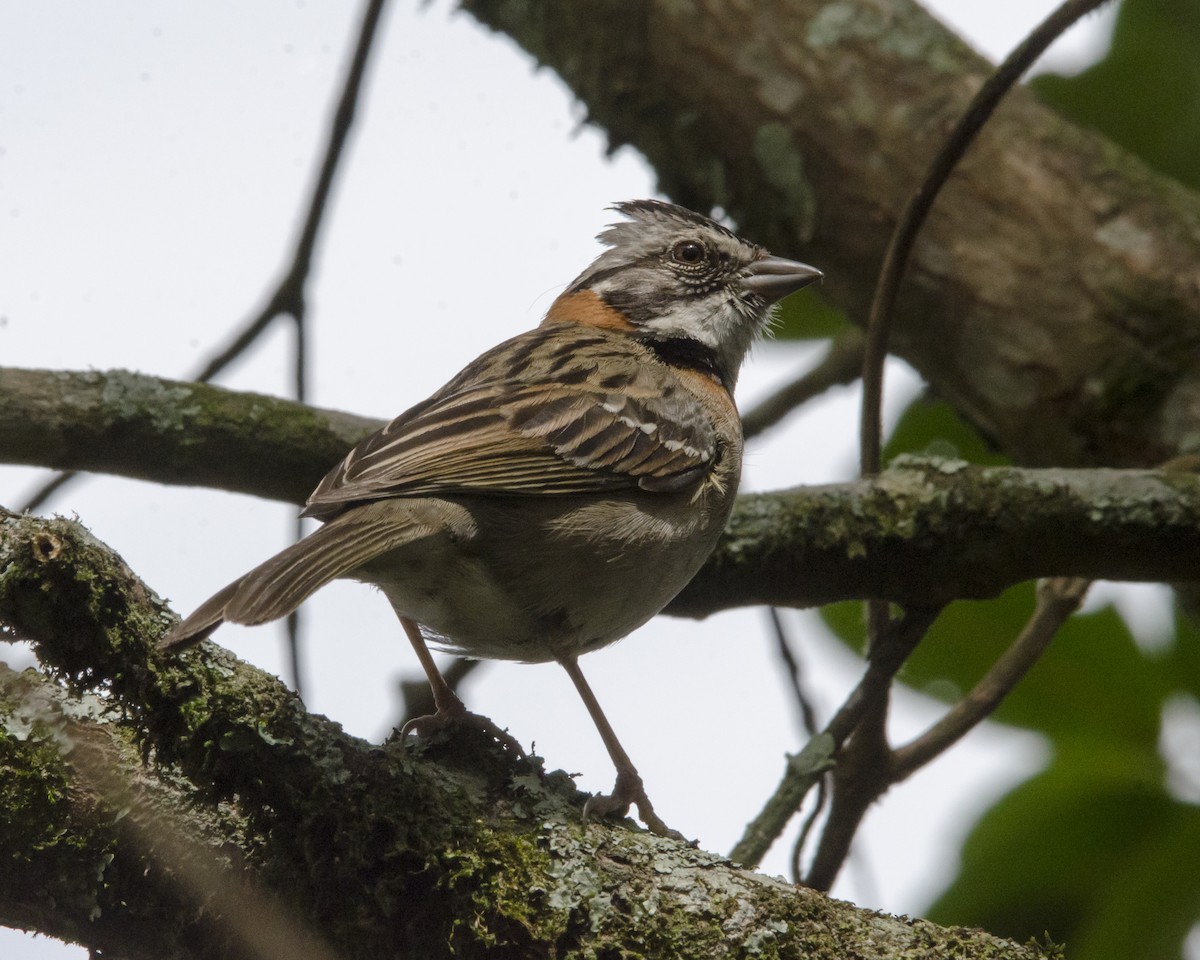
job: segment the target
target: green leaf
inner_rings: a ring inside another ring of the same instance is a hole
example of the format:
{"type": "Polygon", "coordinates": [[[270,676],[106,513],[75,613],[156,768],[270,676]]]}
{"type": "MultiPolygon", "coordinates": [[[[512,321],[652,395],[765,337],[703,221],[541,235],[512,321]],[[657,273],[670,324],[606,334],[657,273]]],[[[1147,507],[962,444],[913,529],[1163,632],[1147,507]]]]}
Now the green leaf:
{"type": "Polygon", "coordinates": [[[1200,5],[1193,0],[1124,0],[1118,14],[1111,50],[1106,58],[1075,77],[1044,75],[1033,79],[1030,84],[1044,100],[1072,119],[1095,128],[1154,167],[1194,188],[1200,187],[1200,33],[1200,5]]]}
{"type": "Polygon", "coordinates": [[[772,334],[779,339],[823,339],[833,337],[847,330],[850,325],[842,311],[835,307],[817,290],[810,287],[784,299],[780,304],[775,322],[772,326],[772,334]]]}
{"type": "MultiPolygon", "coordinates": [[[[1112,606],[1073,617],[1064,624],[1040,660],[1001,704],[994,719],[1059,736],[1123,740],[1153,748],[1157,744],[1162,700],[1172,691],[1160,668],[1138,648],[1126,624],[1112,606]]],[[[950,682],[964,691],[974,684],[1014,639],[1033,609],[1033,585],[1025,584],[1012,589],[996,602],[955,602],[944,613],[903,670],[902,679],[918,688],[938,692],[938,683],[950,682]]]]}
{"type": "Polygon", "coordinates": [[[1184,614],[1177,603],[1175,614],[1175,641],[1162,656],[1161,667],[1173,680],[1176,690],[1189,693],[1195,697],[1200,698],[1200,625],[1193,615],[1184,614]]]}
{"type": "MultiPolygon", "coordinates": [[[[1132,847],[1120,866],[1120,883],[1109,884],[1096,899],[1074,942],[1071,955],[1082,960],[1126,960],[1131,957],[1149,960],[1176,960],[1181,954],[1181,946],[1193,925],[1200,920],[1200,808],[1175,804],[1167,816],[1147,830],[1141,842],[1132,847]]],[[[1128,809],[1126,818],[1142,814],[1142,804],[1128,809]]]]}
{"type": "MultiPolygon", "coordinates": [[[[1045,654],[996,710],[995,720],[1057,736],[1122,740],[1152,748],[1157,742],[1162,702],[1178,685],[1168,669],[1139,650],[1124,621],[1112,607],[1073,617],[1060,630],[1045,654]]],[[[1034,608],[1034,585],[1025,582],[1010,589],[994,601],[956,601],[942,613],[898,676],[908,686],[947,703],[955,702],[976,684],[1023,628],[1034,608]]],[[[851,648],[861,652],[866,641],[861,603],[844,603],[822,607],[821,614],[828,627],[851,648]]]]}
{"type": "Polygon", "coordinates": [[[1005,465],[1010,462],[1007,457],[991,448],[977,431],[960,416],[951,405],[944,400],[923,396],[916,399],[905,409],[884,448],[883,457],[885,463],[904,453],[921,454],[959,459],[982,465],[1005,465]]]}
{"type": "Polygon", "coordinates": [[[1065,943],[1071,960],[1107,960],[1118,957],[1142,960],[1178,960],[1183,937],[1196,917],[1200,896],[1200,810],[1173,800],[1163,789],[1163,769],[1155,751],[1114,742],[1077,742],[1059,752],[1050,768],[1010,793],[980,820],[964,845],[960,875],[929,911],[929,918],[942,923],[979,925],[994,933],[1022,940],[1047,932],[1056,941],[1065,943]]]}

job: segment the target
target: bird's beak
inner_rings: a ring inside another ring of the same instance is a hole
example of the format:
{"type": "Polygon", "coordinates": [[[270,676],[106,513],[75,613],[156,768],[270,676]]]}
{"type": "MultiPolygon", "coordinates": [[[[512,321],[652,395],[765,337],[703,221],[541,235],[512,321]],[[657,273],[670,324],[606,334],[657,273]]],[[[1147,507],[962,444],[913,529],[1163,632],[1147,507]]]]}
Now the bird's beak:
{"type": "Polygon", "coordinates": [[[750,264],[742,281],[744,288],[762,298],[769,304],[777,302],[786,296],[822,278],[823,274],[820,270],[800,262],[774,256],[767,256],[750,264]]]}

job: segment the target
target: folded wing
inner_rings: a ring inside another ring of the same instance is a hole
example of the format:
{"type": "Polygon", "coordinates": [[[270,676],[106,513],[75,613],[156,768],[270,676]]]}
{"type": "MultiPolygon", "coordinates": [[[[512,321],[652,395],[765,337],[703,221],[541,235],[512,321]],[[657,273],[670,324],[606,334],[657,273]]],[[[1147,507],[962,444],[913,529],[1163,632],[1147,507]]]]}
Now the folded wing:
{"type": "Polygon", "coordinates": [[[514,352],[511,340],[501,357],[519,356],[523,365],[519,376],[488,360],[497,350],[479,360],[490,376],[462,376],[358,445],[320,484],[309,500],[306,514],[328,520],[350,505],[387,497],[466,494],[506,496],[574,494],[635,487],[652,492],[674,492],[695,484],[710,471],[718,456],[716,433],[710,420],[666,365],[646,361],[602,340],[586,339],[570,352],[544,334],[543,328],[522,336],[534,342],[529,350],[514,352]]]}

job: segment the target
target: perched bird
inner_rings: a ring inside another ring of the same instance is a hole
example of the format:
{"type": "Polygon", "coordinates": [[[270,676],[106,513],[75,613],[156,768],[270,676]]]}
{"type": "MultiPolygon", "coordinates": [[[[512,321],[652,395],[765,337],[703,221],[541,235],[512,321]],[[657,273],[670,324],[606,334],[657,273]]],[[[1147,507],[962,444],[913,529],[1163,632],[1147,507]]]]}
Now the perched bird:
{"type": "Polygon", "coordinates": [[[751,342],[768,325],[774,302],[822,277],[820,270],[772,255],[706,217],[670,203],[640,199],[614,206],[625,219],[599,234],[607,248],[551,305],[542,324],[483,353],[443,387],[351,450],[310,495],[304,513],[325,525],[227,586],[167,633],[160,646],[174,650],[201,641],[224,621],[256,625],[286,616],[321,586],[340,576],[375,584],[387,595],[431,682],[437,714],[414,723],[419,731],[456,718],[491,724],[469,713],[435,668],[426,640],[467,656],[563,664],[582,697],[618,771],[613,793],[590,800],[585,815],[623,815],[633,803],[651,831],[673,834],[654,812],[641,781],[577,666],[577,656],[621,639],[659,612],[683,588],[710,554],[730,515],[741,473],[742,431],[731,391],[751,342]]]}

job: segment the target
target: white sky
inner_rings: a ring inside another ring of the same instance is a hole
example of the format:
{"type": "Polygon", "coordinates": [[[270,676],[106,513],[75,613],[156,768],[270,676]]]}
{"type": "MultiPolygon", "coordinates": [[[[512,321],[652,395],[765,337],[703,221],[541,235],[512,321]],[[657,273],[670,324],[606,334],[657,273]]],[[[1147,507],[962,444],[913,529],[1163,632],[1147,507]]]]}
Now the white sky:
{"type": "MultiPolygon", "coordinates": [[[[123,367],[175,378],[191,372],[251,314],[284,261],[360,4],[211,0],[206,4],[0,0],[0,365],[75,369],[123,367]]],[[[580,110],[554,75],[441,3],[391,7],[310,285],[314,403],[382,417],[396,414],[434,389],[479,351],[537,322],[556,291],[590,261],[611,201],[654,194],[654,176],[628,148],[607,159],[602,134],[579,126],[580,110]]],[[[666,820],[710,849],[726,852],[782,774],[784,755],[803,743],[758,610],[687,623],[661,617],[624,643],[585,658],[584,668],[666,820]]],[[[77,515],[183,612],[287,542],[294,509],[250,498],[100,478],[73,486],[52,508],[77,515]]],[[[977,814],[1042,761],[1034,738],[989,725],[874,809],[836,895],[893,912],[920,913],[952,870],[956,844],[977,814]]],[[[394,721],[396,679],[419,670],[384,600],[358,584],[335,584],[308,604],[307,704],[360,735],[379,739],[394,721]]],[[[556,666],[490,665],[465,691],[470,702],[593,791],[611,787],[612,767],[566,677],[556,666]]],[[[857,393],[844,389],[747,452],[746,490],[843,479],[853,474],[857,393]]],[[[934,6],[981,50],[998,58],[1055,4],[1043,0],[989,4],[943,0],[934,6]]],[[[789,611],[818,707],[828,716],[857,678],[858,665],[807,616],[789,611]]],[[[282,325],[266,346],[220,381],[231,387],[286,393],[290,342],[282,325]]],[[[810,351],[766,344],[744,372],[739,397],[744,407],[807,363],[810,351]]],[[[283,670],[281,631],[225,628],[216,639],[269,670],[283,670]]],[[[1050,55],[1076,67],[1105,42],[1110,16],[1092,17],[1050,55]]],[[[0,957],[84,957],[82,950],[0,929],[0,957]]],[[[0,502],[15,507],[42,478],[37,471],[0,467],[0,502]]],[[[901,694],[896,734],[916,733],[938,713],[931,702],[901,694]]],[[[888,385],[893,408],[918,389],[913,375],[897,364],[888,385]]],[[[764,866],[785,873],[789,844],[782,843],[764,866]]]]}

